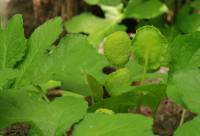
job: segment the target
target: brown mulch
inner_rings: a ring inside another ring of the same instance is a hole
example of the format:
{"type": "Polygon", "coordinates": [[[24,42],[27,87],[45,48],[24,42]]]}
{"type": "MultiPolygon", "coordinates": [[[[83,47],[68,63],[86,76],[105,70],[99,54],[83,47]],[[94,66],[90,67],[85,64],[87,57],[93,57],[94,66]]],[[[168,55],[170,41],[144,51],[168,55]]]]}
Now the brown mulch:
{"type": "MultiPolygon", "coordinates": [[[[166,100],[161,101],[160,105],[159,105],[155,116],[153,128],[154,133],[159,135],[162,136],[172,136],[174,132],[180,124],[183,111],[183,109],[182,107],[171,100],[167,99],[164,99],[166,100]]],[[[196,116],[196,114],[192,112],[187,110],[184,117],[184,122],[191,120],[196,116]]]]}
{"type": "Polygon", "coordinates": [[[29,130],[30,130],[30,126],[25,123],[17,123],[13,124],[6,128],[2,130],[0,130],[0,135],[5,136],[28,136],[29,130]]]}

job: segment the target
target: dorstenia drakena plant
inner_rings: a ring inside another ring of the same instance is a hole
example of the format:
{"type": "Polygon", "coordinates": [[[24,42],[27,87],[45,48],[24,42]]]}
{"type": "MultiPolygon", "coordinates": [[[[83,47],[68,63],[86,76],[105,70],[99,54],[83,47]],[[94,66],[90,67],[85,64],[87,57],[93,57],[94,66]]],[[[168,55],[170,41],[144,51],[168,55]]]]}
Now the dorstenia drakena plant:
{"type": "MultiPolygon", "coordinates": [[[[118,136],[152,136],[156,135],[165,136],[199,136],[200,116],[200,57],[199,6],[200,4],[198,0],[188,1],[175,12],[173,1],[149,0],[83,0],[88,4],[94,6],[99,6],[103,14],[101,17],[88,12],[82,13],[63,23],[63,21],[60,17],[56,17],[47,21],[34,30],[34,32],[27,39],[24,34],[23,20],[21,15],[16,15],[9,19],[6,24],[0,23],[0,135],[5,136],[118,136]],[[137,26],[132,27],[132,23],[136,23],[137,26]],[[64,33],[67,29],[68,35],[64,33]]],[[[176,1],[177,5],[182,5],[183,2],[176,1]]]]}

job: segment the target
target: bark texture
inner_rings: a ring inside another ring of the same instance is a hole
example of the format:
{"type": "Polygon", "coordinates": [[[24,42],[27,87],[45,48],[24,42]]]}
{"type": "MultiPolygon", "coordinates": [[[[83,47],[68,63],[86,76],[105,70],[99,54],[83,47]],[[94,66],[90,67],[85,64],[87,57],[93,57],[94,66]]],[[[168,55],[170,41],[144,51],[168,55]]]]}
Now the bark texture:
{"type": "Polygon", "coordinates": [[[23,15],[24,19],[24,23],[26,34],[29,35],[34,29],[36,27],[41,24],[47,20],[56,16],[60,16],[64,19],[66,20],[71,18],[73,16],[84,10],[85,10],[86,7],[82,0],[11,0],[8,4],[8,17],[9,17],[17,13],[19,13],[23,15]]]}

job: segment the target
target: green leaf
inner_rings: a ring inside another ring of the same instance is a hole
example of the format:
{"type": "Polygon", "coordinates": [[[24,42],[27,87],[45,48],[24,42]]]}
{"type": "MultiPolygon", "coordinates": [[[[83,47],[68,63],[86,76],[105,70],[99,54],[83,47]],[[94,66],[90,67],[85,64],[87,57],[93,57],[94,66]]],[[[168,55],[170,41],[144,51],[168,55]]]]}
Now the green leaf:
{"type": "Polygon", "coordinates": [[[146,69],[150,70],[154,70],[160,67],[163,62],[166,58],[167,55],[166,54],[168,43],[166,39],[160,32],[158,29],[152,26],[146,26],[142,27],[137,30],[135,38],[133,40],[134,55],[139,64],[143,65],[145,68],[146,69]]]}
{"type": "Polygon", "coordinates": [[[102,18],[100,18],[90,13],[83,13],[79,15],[74,17],[73,19],[72,17],[72,20],[66,22],[65,25],[66,28],[68,32],[75,33],[84,32],[82,33],[94,34],[95,32],[99,33],[97,32],[99,31],[95,31],[99,29],[99,30],[105,28],[103,27],[109,23],[111,22],[107,21],[106,21],[102,18]]]}
{"type": "Polygon", "coordinates": [[[68,91],[63,91],[62,94],[62,96],[69,96],[79,98],[83,98],[84,100],[84,96],[80,95],[79,94],[68,91]]]}
{"type": "Polygon", "coordinates": [[[98,102],[91,106],[88,110],[90,112],[95,112],[97,109],[102,108],[110,109],[115,112],[118,113],[125,113],[129,112],[129,109],[136,107],[137,107],[140,99],[140,95],[139,95],[135,93],[131,92],[132,93],[125,93],[121,95],[109,97],[110,98],[103,99],[103,100],[98,102]]]}
{"type": "Polygon", "coordinates": [[[196,68],[200,66],[200,45],[199,47],[200,39],[200,32],[198,32],[194,33],[185,35],[178,36],[172,43],[170,46],[170,53],[171,57],[170,64],[170,71],[173,72],[185,69],[191,69],[196,68]]]}
{"type": "Polygon", "coordinates": [[[95,5],[99,3],[100,0],[84,0],[85,2],[91,5],[95,5]]]}
{"type": "Polygon", "coordinates": [[[129,71],[131,76],[131,81],[139,81],[141,77],[141,75],[143,72],[143,67],[135,61],[132,60],[132,57],[131,57],[129,62],[125,65],[125,69],[126,67],[129,71]]]}
{"type": "Polygon", "coordinates": [[[184,33],[189,33],[197,31],[200,31],[200,14],[195,11],[194,7],[190,6],[193,4],[189,5],[185,5],[179,12],[177,16],[176,22],[176,26],[184,33]]]}
{"type": "Polygon", "coordinates": [[[86,75],[87,81],[91,91],[92,97],[95,103],[96,102],[101,101],[103,98],[103,92],[104,94],[103,86],[92,76],[88,74],[86,75]]]}
{"type": "Polygon", "coordinates": [[[18,73],[16,70],[10,69],[3,69],[5,70],[0,70],[0,90],[5,86],[3,85],[7,85],[5,84],[9,82],[8,81],[17,77],[18,73]]]}
{"type": "Polygon", "coordinates": [[[16,64],[16,63],[20,61],[24,55],[26,47],[26,39],[24,35],[23,22],[22,16],[20,15],[14,15],[9,21],[5,28],[2,28],[1,32],[0,30],[0,69],[11,68],[13,68],[16,64]]]}
{"type": "Polygon", "coordinates": [[[117,31],[122,30],[122,31],[126,29],[127,28],[123,25],[118,25],[116,21],[114,20],[106,19],[95,16],[90,13],[83,13],[79,15],[74,17],[70,20],[65,23],[65,27],[68,32],[73,33],[78,33],[82,32],[88,34],[89,34],[88,40],[89,40],[91,44],[92,44],[96,47],[98,47],[100,43],[101,42],[102,42],[104,38],[113,32],[117,31]]]}
{"type": "Polygon", "coordinates": [[[130,78],[131,80],[130,74],[128,70],[129,69],[123,68],[124,69],[120,69],[115,72],[111,73],[107,78],[105,82],[105,86],[107,90],[111,96],[116,96],[126,92],[131,91],[129,90],[133,88],[129,85],[131,85],[131,81],[130,78]]]}
{"type": "Polygon", "coordinates": [[[124,1],[122,0],[100,0],[100,4],[104,5],[115,6],[120,4],[124,1]]]}
{"type": "MultiPolygon", "coordinates": [[[[131,79],[132,83],[137,83],[141,84],[141,80],[140,82],[142,75],[143,77],[143,73],[144,69],[143,66],[142,66],[135,61],[129,61],[125,67],[130,71],[131,79]]],[[[158,72],[147,72],[145,75],[146,80],[142,83],[147,84],[152,84],[153,82],[155,83],[159,83],[163,84],[167,83],[168,79],[168,72],[166,73],[161,72],[157,71],[158,72]]],[[[163,67],[164,68],[160,68],[162,69],[160,70],[165,69],[167,70],[167,68],[163,67]]]]}
{"type": "Polygon", "coordinates": [[[117,22],[115,23],[118,23],[122,21],[124,15],[123,14],[123,4],[119,4],[119,5],[114,6],[100,5],[100,6],[104,13],[105,18],[108,19],[115,21],[117,22]]]}
{"type": "Polygon", "coordinates": [[[20,75],[17,80],[15,86],[16,88],[30,84],[41,84],[42,82],[46,82],[50,80],[52,69],[55,64],[55,60],[53,63],[49,56],[48,51],[52,45],[58,38],[62,31],[62,22],[61,18],[56,18],[51,20],[50,20],[45,23],[36,29],[28,41],[28,49],[27,54],[24,60],[19,69],[20,69],[20,75]]]}
{"type": "Polygon", "coordinates": [[[85,75],[86,73],[91,75],[95,78],[102,84],[106,75],[102,73],[103,68],[108,65],[108,63],[105,58],[97,53],[96,49],[91,46],[88,42],[87,37],[80,34],[72,34],[74,35],[69,35],[63,38],[60,43],[58,47],[54,52],[53,54],[54,62],[58,61],[57,62],[57,65],[53,67],[57,70],[55,74],[54,79],[63,83],[63,88],[66,90],[73,91],[79,94],[88,95],[92,94],[91,93],[90,89],[87,83],[86,77],[85,75]]]}
{"type": "Polygon", "coordinates": [[[109,115],[101,113],[98,113],[94,114],[88,114],[81,123],[76,126],[75,127],[73,134],[75,136],[92,136],[96,135],[107,136],[112,136],[110,135],[117,136],[142,136],[153,136],[152,129],[152,119],[140,115],[128,114],[117,114],[109,115]]]}
{"type": "Polygon", "coordinates": [[[199,136],[200,132],[199,126],[200,124],[200,118],[198,117],[196,118],[191,121],[187,122],[177,129],[174,135],[175,136],[199,136]]]}
{"type": "Polygon", "coordinates": [[[117,113],[128,112],[129,112],[129,109],[133,109],[138,107],[139,106],[148,106],[153,110],[151,111],[155,112],[161,100],[165,99],[166,97],[166,88],[167,86],[163,84],[152,84],[148,85],[140,86],[136,87],[132,87],[132,90],[129,90],[129,92],[124,93],[120,95],[107,98],[100,102],[96,103],[89,108],[90,113],[91,112],[96,110],[100,108],[105,108],[110,109],[117,113]]]}
{"type": "Polygon", "coordinates": [[[114,113],[112,110],[103,108],[99,108],[101,109],[98,109],[94,112],[97,113],[102,113],[110,115],[113,115],[114,113]]]}
{"type": "MultiPolygon", "coordinates": [[[[69,97],[61,97],[54,100],[53,102],[49,103],[46,102],[39,97],[41,96],[37,94],[28,90],[6,90],[2,92],[0,92],[0,128],[4,128],[13,123],[21,122],[25,122],[30,123],[32,130],[36,127],[40,130],[42,134],[40,135],[45,136],[60,136],[65,134],[65,132],[69,130],[71,126],[72,125],[77,122],[83,118],[84,114],[86,114],[87,104],[84,100],[83,98],[69,97]]],[[[38,132],[33,133],[34,132],[33,130],[32,134],[33,135],[38,135],[38,132]]]]}
{"type": "Polygon", "coordinates": [[[193,10],[198,10],[196,11],[200,10],[200,1],[198,0],[194,0],[191,4],[191,6],[195,9],[193,10]]]}
{"type": "Polygon", "coordinates": [[[167,93],[170,98],[181,104],[187,108],[194,112],[200,113],[200,107],[199,109],[200,101],[199,99],[200,95],[200,89],[199,91],[200,85],[200,70],[198,69],[192,69],[190,70],[184,70],[177,72],[173,74],[170,80],[169,85],[167,89],[167,93]]]}
{"type": "Polygon", "coordinates": [[[131,50],[131,41],[127,33],[122,31],[118,31],[108,36],[106,39],[104,47],[105,55],[110,62],[111,63],[116,66],[124,66],[128,61],[130,56],[131,50]]]}
{"type": "Polygon", "coordinates": [[[91,5],[102,5],[100,4],[107,5],[114,6],[119,4],[122,3],[122,0],[84,0],[85,2],[91,5]]]}
{"type": "Polygon", "coordinates": [[[155,113],[159,104],[160,104],[161,100],[166,99],[167,95],[166,96],[166,91],[167,85],[163,84],[148,84],[150,85],[145,85],[136,87],[133,89],[134,90],[128,93],[136,93],[139,97],[140,95],[140,99],[138,103],[139,104],[145,106],[149,106],[152,110],[155,113]]]}
{"type": "Polygon", "coordinates": [[[128,18],[144,19],[148,19],[156,17],[168,11],[168,9],[166,5],[159,0],[130,0],[128,4],[126,9],[125,10],[125,17],[128,18]]]}
{"type": "Polygon", "coordinates": [[[160,30],[163,35],[167,38],[169,42],[173,41],[175,38],[180,32],[176,26],[174,25],[172,25],[167,23],[165,18],[163,16],[159,16],[159,17],[148,20],[141,20],[137,26],[137,28],[147,25],[152,25],[160,30]]]}
{"type": "Polygon", "coordinates": [[[39,85],[44,92],[45,90],[45,92],[49,90],[49,89],[53,89],[56,88],[61,87],[61,83],[62,82],[58,81],[51,80],[47,82],[39,85]]]}

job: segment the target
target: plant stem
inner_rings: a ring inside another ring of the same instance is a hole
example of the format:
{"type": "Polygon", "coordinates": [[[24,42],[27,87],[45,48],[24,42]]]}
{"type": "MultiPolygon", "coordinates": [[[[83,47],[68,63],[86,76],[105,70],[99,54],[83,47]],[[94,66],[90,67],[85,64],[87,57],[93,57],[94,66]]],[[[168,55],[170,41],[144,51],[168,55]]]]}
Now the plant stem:
{"type": "Polygon", "coordinates": [[[42,96],[47,103],[50,103],[50,101],[44,93],[42,96]]]}
{"type": "Polygon", "coordinates": [[[42,96],[46,102],[50,103],[50,101],[47,97],[45,93],[45,91],[43,91],[43,90],[40,86],[36,85],[34,85],[35,88],[40,91],[40,92],[42,96]]]}
{"type": "Polygon", "coordinates": [[[145,60],[145,62],[142,76],[141,81],[141,85],[143,85],[145,80],[147,71],[148,61],[148,55],[146,55],[145,60]]]}
{"type": "Polygon", "coordinates": [[[182,113],[180,122],[179,127],[183,125],[185,117],[186,111],[184,108],[182,113]]]}

